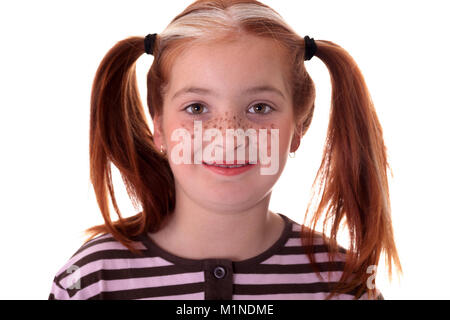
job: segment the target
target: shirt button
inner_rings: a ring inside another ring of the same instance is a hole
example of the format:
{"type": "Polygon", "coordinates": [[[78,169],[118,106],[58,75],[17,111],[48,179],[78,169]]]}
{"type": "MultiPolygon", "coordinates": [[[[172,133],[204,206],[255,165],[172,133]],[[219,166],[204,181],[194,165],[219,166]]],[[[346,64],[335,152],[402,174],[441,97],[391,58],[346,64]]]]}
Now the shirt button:
{"type": "Polygon", "coordinates": [[[224,277],[226,273],[226,271],[223,267],[219,266],[217,266],[214,270],[214,276],[218,279],[220,279],[224,277]]]}

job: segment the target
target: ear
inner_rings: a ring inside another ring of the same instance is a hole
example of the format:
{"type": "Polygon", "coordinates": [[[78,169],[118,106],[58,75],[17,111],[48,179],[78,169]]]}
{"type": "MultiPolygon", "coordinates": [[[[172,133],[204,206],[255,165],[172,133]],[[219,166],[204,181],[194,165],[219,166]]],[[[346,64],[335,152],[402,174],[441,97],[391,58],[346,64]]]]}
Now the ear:
{"type": "Polygon", "coordinates": [[[294,135],[291,144],[290,152],[295,152],[298,148],[300,145],[303,134],[302,133],[302,127],[304,127],[300,124],[301,125],[296,126],[294,131],[294,135]]]}
{"type": "Polygon", "coordinates": [[[153,138],[155,146],[159,152],[162,144],[164,148],[165,147],[164,138],[162,127],[162,117],[158,115],[155,115],[153,118],[153,128],[154,126],[153,138]]]}

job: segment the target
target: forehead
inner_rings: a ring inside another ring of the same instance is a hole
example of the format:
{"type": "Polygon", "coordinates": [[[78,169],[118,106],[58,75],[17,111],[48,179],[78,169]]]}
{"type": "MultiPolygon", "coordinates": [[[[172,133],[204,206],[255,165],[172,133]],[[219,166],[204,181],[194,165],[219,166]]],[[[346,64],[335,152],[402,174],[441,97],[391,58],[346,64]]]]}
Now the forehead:
{"type": "Polygon", "coordinates": [[[288,67],[286,63],[286,54],[274,40],[247,35],[235,41],[196,45],[183,51],[175,60],[170,72],[168,90],[169,98],[176,91],[187,85],[199,86],[219,92],[224,90],[233,92],[249,87],[259,85],[270,85],[278,88],[287,96],[289,95],[288,74],[288,67]]]}

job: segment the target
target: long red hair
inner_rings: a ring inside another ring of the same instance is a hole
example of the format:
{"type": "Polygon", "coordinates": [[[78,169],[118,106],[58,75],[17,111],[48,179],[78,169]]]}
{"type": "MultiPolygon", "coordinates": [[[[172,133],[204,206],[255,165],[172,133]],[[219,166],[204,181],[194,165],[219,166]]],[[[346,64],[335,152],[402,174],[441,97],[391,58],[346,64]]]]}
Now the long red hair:
{"type": "MultiPolygon", "coordinates": [[[[401,273],[401,267],[394,240],[387,175],[388,164],[381,126],[364,79],[356,63],[347,51],[331,41],[316,40],[317,48],[316,56],[328,67],[332,88],[330,120],[321,165],[314,182],[314,198],[319,202],[311,211],[311,201],[305,214],[305,222],[312,211],[311,226],[302,229],[302,240],[311,249],[307,255],[316,267],[312,246],[317,222],[324,217],[324,231],[329,223],[332,228],[329,237],[322,236],[330,246],[330,260],[338,249],[336,238],[343,225],[348,229],[350,241],[342,277],[330,296],[339,292],[346,292],[358,287],[358,297],[366,289],[372,298],[376,289],[361,287],[371,275],[368,271],[371,266],[377,265],[381,254],[385,253],[390,277],[393,261],[401,273]]],[[[108,51],[98,67],[92,87],[90,129],[90,176],[105,223],[87,229],[88,241],[100,234],[110,233],[135,254],[141,253],[131,245],[133,237],[144,232],[153,232],[160,229],[175,207],[175,193],[174,178],[167,159],[161,156],[153,140],[153,136],[146,120],[136,81],[136,61],[145,51],[143,37],[130,37],[119,42],[108,51]],[[120,172],[131,200],[136,207],[140,205],[143,209],[134,216],[123,218],[117,205],[112,184],[111,164],[115,165],[120,172]],[[116,221],[111,221],[108,193],[118,217],[116,221]]],[[[303,136],[310,126],[314,110],[315,86],[304,66],[304,39],[296,34],[273,9],[255,0],[200,0],[194,2],[172,20],[164,32],[158,34],[153,53],[154,60],[147,76],[147,102],[151,117],[162,114],[163,99],[170,69],[180,51],[201,42],[225,41],[242,32],[271,39],[284,50],[291,72],[288,76],[292,85],[295,120],[303,126],[303,136]]]]}

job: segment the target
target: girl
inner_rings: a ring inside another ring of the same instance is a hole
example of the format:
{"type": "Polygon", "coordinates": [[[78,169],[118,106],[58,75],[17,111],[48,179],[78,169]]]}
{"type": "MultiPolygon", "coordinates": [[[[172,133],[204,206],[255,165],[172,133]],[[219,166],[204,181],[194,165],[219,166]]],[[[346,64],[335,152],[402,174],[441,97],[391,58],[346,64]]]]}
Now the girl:
{"type": "Polygon", "coordinates": [[[301,37],[271,8],[255,0],[197,0],[177,16],[162,33],[129,38],[119,42],[107,53],[99,67],[93,84],[91,100],[90,145],[91,179],[105,224],[88,228],[90,237],[58,272],[54,279],[48,299],[383,299],[382,295],[376,287],[374,273],[382,251],[386,254],[390,276],[393,261],[401,272],[391,225],[386,153],[380,124],[362,75],[355,62],[345,50],[332,42],[301,37]],[[312,225],[307,227],[268,209],[272,189],[282,172],[289,154],[296,151],[311,122],[314,109],[315,87],[303,64],[314,55],[322,60],[329,70],[332,84],[332,103],[326,144],[321,165],[315,181],[323,190],[319,204],[313,212],[312,225]],[[147,102],[154,126],[154,133],[148,128],[136,84],[135,63],[144,52],[155,56],[147,80],[147,102]],[[110,171],[111,162],[119,169],[131,200],[143,209],[133,217],[123,218],[115,200],[110,171]],[[349,230],[350,246],[345,249],[337,244],[336,237],[343,222],[349,230]],[[331,225],[330,237],[314,230],[321,214],[331,225]],[[108,205],[109,193],[119,219],[112,222],[108,205]]]}

